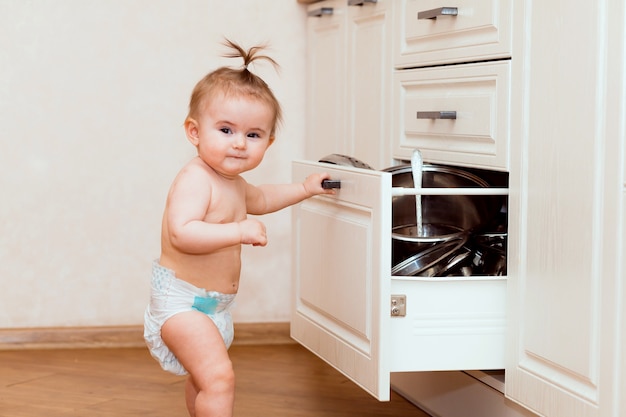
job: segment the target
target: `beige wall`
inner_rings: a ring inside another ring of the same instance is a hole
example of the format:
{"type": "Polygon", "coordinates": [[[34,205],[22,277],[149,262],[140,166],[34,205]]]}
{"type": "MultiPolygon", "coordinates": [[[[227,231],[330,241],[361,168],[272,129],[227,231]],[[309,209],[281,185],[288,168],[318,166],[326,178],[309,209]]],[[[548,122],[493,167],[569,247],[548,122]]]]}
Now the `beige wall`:
{"type": "MultiPolygon", "coordinates": [[[[246,176],[253,183],[289,181],[291,160],[301,157],[304,137],[304,78],[305,10],[293,0],[239,0],[235,1],[169,0],[0,0],[0,328],[140,324],[148,297],[150,262],[158,256],[160,218],[167,189],[177,170],[195,153],[181,130],[189,94],[196,81],[208,71],[227,62],[219,57],[223,35],[247,45],[269,41],[272,55],[283,67],[278,76],[271,67],[261,66],[258,71],[272,87],[285,108],[285,125],[260,168],[246,176]]],[[[245,248],[241,291],[235,310],[236,322],[288,321],[290,292],[290,211],[265,216],[270,242],[266,248],[245,248]]]]}

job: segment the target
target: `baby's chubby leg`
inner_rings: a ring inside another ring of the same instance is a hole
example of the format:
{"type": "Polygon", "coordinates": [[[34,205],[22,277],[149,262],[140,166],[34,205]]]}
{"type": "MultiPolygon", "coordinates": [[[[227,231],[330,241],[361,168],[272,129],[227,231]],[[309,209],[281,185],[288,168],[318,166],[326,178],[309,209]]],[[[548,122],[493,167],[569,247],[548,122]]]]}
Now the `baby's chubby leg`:
{"type": "Polygon", "coordinates": [[[191,417],[231,417],[233,413],[235,382],[233,368],[225,345],[221,335],[214,323],[208,316],[197,311],[190,311],[177,314],[165,322],[161,331],[162,339],[190,374],[186,389],[187,405],[191,417]]]}

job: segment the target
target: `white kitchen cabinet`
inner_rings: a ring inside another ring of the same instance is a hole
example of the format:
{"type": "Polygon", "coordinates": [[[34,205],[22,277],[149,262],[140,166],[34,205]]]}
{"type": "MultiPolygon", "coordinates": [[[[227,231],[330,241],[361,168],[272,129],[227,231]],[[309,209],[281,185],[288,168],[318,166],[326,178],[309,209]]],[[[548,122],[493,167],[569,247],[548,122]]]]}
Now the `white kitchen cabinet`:
{"type": "MultiPolygon", "coordinates": [[[[384,227],[364,225],[365,218],[384,219],[385,204],[353,200],[349,196],[365,193],[386,199],[385,187],[348,176],[338,196],[313,198],[294,211],[295,242],[294,337],[382,400],[388,390],[388,372],[400,372],[408,387],[413,374],[426,387],[430,378],[444,378],[445,373],[412,373],[407,371],[487,369],[492,366],[506,368],[502,407],[516,414],[531,414],[511,405],[512,401],[541,416],[614,417],[626,415],[626,212],[626,8],[624,0],[600,0],[573,5],[552,2],[479,0],[469,11],[491,10],[484,23],[460,27],[461,4],[454,22],[448,16],[429,22],[431,33],[406,27],[419,7],[442,7],[433,2],[405,0],[393,3],[396,24],[394,42],[394,101],[390,134],[379,137],[397,158],[407,159],[412,146],[423,147],[426,161],[503,170],[509,172],[508,276],[497,281],[502,288],[467,293],[467,299],[485,306],[484,294],[492,294],[502,305],[490,307],[492,323],[501,322],[504,350],[490,353],[495,359],[490,364],[470,364],[467,358],[445,361],[434,350],[453,356],[433,338],[435,349],[421,338],[453,328],[470,334],[476,326],[449,318],[457,312],[448,304],[434,314],[422,309],[416,317],[411,298],[426,310],[441,301],[444,294],[455,294],[457,283],[396,279],[383,269],[389,241],[384,227]],[[478,97],[468,110],[488,109],[487,113],[451,126],[445,119],[422,123],[411,116],[417,111],[448,111],[445,90],[460,104],[478,97]],[[406,322],[386,315],[391,296],[408,292],[406,322]],[[335,253],[346,250],[359,260],[343,265],[335,253]],[[475,95],[469,86],[474,78],[483,82],[483,95],[475,95]],[[470,81],[460,92],[446,88],[464,77],[470,81]],[[420,110],[408,106],[427,103],[438,104],[436,108],[420,110]],[[465,31],[475,40],[459,41],[465,31]],[[306,237],[298,223],[306,224],[306,237]],[[358,255],[357,248],[371,255],[358,255]]],[[[304,164],[307,168],[294,168],[294,181],[320,166],[304,164]]],[[[362,170],[338,168],[332,175],[361,174],[362,170]]],[[[464,283],[474,289],[493,283],[470,280],[464,283]]],[[[467,310],[465,317],[478,317],[485,312],[467,310]]],[[[497,341],[484,339],[484,346],[498,346],[497,341]]],[[[502,417],[497,410],[480,415],[502,417]]],[[[472,343],[455,341],[462,348],[472,343]]],[[[443,382],[436,390],[446,390],[443,382]]],[[[456,401],[452,391],[448,401],[456,401]]]]}
{"type": "Polygon", "coordinates": [[[380,400],[389,400],[391,372],[452,370],[461,369],[496,369],[504,367],[506,277],[474,277],[428,278],[391,276],[391,212],[392,190],[390,173],[310,162],[295,162],[293,168],[293,180],[298,182],[315,172],[329,172],[332,178],[341,181],[341,187],[335,196],[321,196],[307,200],[294,208],[294,306],[291,323],[291,336],[380,400]],[[392,315],[393,306],[405,308],[405,315],[392,315]],[[402,300],[394,305],[392,299],[402,300]]]}
{"type": "Polygon", "coordinates": [[[307,134],[305,159],[316,160],[333,153],[345,154],[359,159],[378,169],[391,166],[390,136],[392,53],[392,2],[387,0],[356,2],[351,6],[347,0],[333,0],[315,3],[308,7],[307,52],[307,134]]]}

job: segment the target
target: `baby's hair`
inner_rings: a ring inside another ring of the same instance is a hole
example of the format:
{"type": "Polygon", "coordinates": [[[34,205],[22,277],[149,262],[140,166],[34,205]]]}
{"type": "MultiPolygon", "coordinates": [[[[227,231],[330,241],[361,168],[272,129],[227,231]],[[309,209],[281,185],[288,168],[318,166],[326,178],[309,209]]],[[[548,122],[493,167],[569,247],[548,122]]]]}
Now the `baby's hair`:
{"type": "Polygon", "coordinates": [[[188,118],[197,118],[201,111],[216,94],[221,94],[234,97],[250,97],[255,98],[268,105],[274,114],[272,122],[271,136],[274,137],[277,126],[282,122],[282,110],[280,105],[268,85],[258,76],[249,71],[249,65],[255,61],[262,60],[269,61],[276,69],[280,68],[275,60],[268,56],[259,54],[266,46],[255,46],[246,50],[236,43],[226,39],[224,45],[233,51],[222,55],[228,58],[242,58],[244,62],[242,67],[237,69],[229,67],[221,67],[209,73],[197,83],[191,95],[188,118]]]}
{"type": "Polygon", "coordinates": [[[235,50],[233,52],[227,53],[222,56],[229,58],[243,58],[244,62],[243,68],[246,69],[248,68],[249,64],[256,60],[263,59],[269,61],[277,70],[279,66],[275,60],[270,57],[266,55],[257,55],[258,52],[268,47],[265,45],[251,47],[247,52],[242,47],[226,38],[223,44],[228,47],[235,50]]]}

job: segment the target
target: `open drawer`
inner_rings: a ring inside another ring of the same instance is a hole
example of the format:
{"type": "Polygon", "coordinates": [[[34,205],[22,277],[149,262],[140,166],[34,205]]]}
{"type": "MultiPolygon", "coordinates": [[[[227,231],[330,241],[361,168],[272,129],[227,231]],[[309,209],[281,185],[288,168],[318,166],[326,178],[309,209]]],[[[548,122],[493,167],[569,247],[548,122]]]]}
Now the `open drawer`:
{"type": "Polygon", "coordinates": [[[299,182],[314,172],[329,172],[334,180],[341,180],[341,187],[334,196],[317,196],[293,207],[294,246],[293,251],[294,300],[291,323],[292,337],[382,402],[390,399],[390,372],[487,369],[504,368],[505,303],[506,277],[420,278],[391,276],[391,225],[392,177],[391,173],[311,162],[293,162],[293,180],[299,182]]]}

